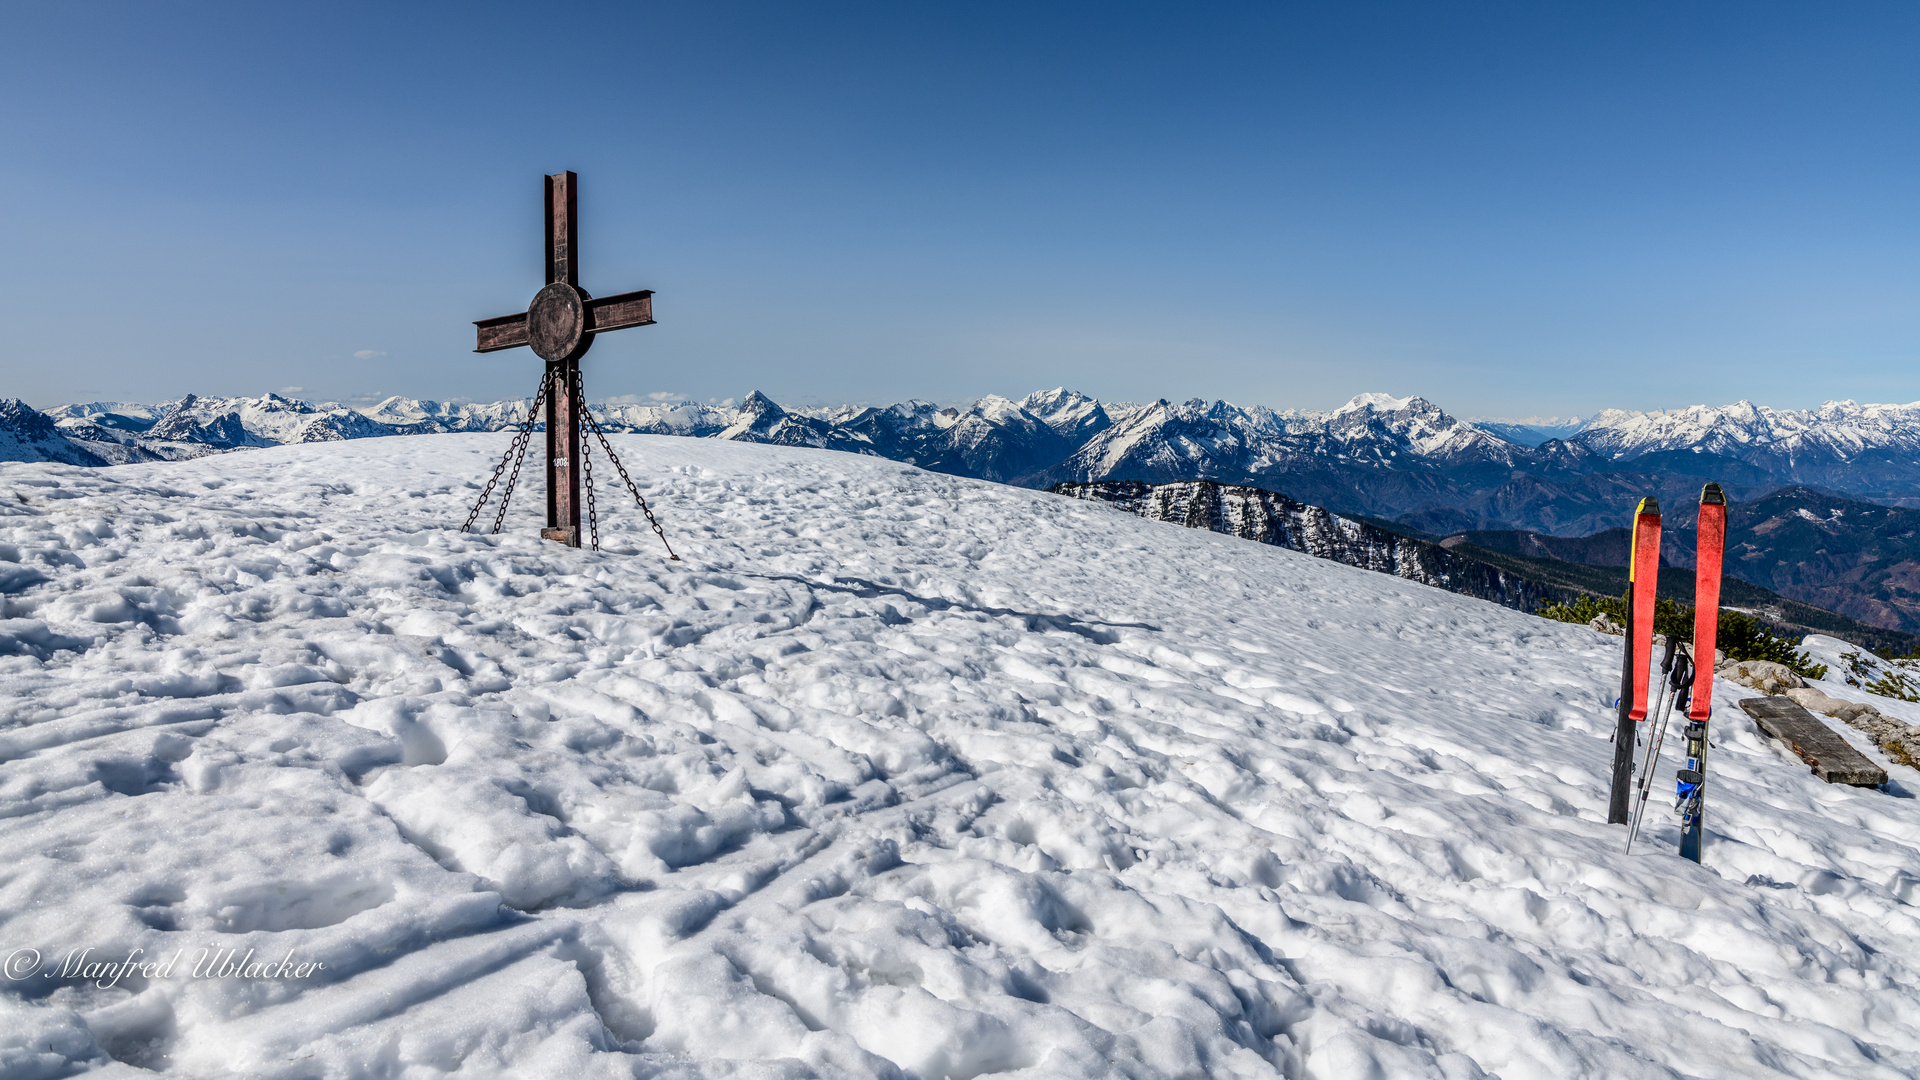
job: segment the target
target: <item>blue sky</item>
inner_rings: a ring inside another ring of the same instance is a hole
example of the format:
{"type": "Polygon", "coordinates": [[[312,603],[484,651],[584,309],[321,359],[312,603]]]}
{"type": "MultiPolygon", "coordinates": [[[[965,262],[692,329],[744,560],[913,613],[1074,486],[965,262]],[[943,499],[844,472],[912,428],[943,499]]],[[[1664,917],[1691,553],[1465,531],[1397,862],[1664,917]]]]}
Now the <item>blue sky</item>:
{"type": "Polygon", "coordinates": [[[306,398],[519,396],[538,379],[530,352],[473,355],[471,320],[521,310],[540,284],[540,175],[569,168],[581,174],[583,286],[599,294],[654,287],[659,325],[605,336],[586,359],[589,394],[737,398],[752,388],[794,402],[945,400],[1066,385],[1109,399],[1204,396],[1283,407],[1330,407],[1359,392],[1419,393],[1462,415],[1520,416],[1750,399],[1778,406],[1920,399],[1920,6],[1903,4],[1126,4],[246,5],[10,4],[0,55],[0,393],[37,403],[299,390],[306,398]]]}

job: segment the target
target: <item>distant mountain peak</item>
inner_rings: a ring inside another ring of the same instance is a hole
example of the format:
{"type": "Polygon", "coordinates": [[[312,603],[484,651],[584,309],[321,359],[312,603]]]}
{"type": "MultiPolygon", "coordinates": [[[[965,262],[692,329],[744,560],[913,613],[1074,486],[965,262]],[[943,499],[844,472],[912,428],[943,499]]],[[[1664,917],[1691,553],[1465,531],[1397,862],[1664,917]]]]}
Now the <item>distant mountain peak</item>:
{"type": "Polygon", "coordinates": [[[1346,403],[1334,411],[1336,415],[1355,411],[1368,410],[1387,412],[1398,412],[1409,409],[1416,402],[1428,408],[1433,408],[1430,402],[1416,396],[1401,397],[1397,398],[1383,393],[1363,393],[1353,397],[1346,403]]]}
{"type": "Polygon", "coordinates": [[[0,461],[51,461],[74,465],[95,466],[106,464],[106,459],[66,436],[51,417],[35,409],[18,399],[0,399],[0,461]]]}

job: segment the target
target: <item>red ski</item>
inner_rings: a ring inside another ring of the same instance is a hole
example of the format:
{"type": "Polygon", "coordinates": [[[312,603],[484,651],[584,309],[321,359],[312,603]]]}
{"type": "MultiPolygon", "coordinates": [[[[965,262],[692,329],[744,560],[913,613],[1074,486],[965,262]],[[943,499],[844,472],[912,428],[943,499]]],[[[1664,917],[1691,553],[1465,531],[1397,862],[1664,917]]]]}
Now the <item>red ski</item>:
{"type": "Polygon", "coordinates": [[[1615,739],[1615,754],[1608,823],[1629,823],[1636,723],[1647,716],[1650,664],[1660,557],[1661,518],[1657,499],[1649,497],[1642,499],[1635,513],[1631,536],[1626,640],[1615,739]]]}
{"type": "Polygon", "coordinates": [[[1680,849],[1682,857],[1701,862],[1704,812],[1704,778],[1708,723],[1717,646],[1716,642],[1727,512],[1726,498],[1718,483],[1707,483],[1700,497],[1697,539],[1694,646],[1694,678],[1688,724],[1685,731],[1689,761],[1677,778],[1677,800],[1682,830],[1680,849]]]}

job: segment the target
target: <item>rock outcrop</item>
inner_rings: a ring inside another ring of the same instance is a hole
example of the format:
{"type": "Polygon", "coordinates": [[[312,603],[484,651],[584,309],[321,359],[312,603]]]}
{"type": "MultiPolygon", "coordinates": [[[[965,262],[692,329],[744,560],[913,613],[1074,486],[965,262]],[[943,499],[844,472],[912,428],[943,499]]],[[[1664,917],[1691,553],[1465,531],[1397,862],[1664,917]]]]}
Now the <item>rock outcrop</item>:
{"type": "Polygon", "coordinates": [[[1715,673],[1733,682],[1792,700],[1810,712],[1833,717],[1865,733],[1893,761],[1920,769],[1920,727],[1884,715],[1872,704],[1835,698],[1819,688],[1810,686],[1784,665],[1763,661],[1726,661],[1715,673]]]}
{"type": "Polygon", "coordinates": [[[1573,598],[1573,591],[1532,581],[1453,553],[1434,543],[1405,536],[1264,489],[1204,481],[1158,484],[1133,481],[1058,483],[1049,490],[1071,497],[1102,502],[1149,519],[1220,532],[1407,579],[1525,611],[1573,598]]]}
{"type": "Polygon", "coordinates": [[[1752,660],[1738,661],[1730,660],[1721,664],[1716,670],[1716,675],[1767,694],[1775,694],[1806,686],[1804,681],[1787,666],[1775,662],[1752,660]]]}

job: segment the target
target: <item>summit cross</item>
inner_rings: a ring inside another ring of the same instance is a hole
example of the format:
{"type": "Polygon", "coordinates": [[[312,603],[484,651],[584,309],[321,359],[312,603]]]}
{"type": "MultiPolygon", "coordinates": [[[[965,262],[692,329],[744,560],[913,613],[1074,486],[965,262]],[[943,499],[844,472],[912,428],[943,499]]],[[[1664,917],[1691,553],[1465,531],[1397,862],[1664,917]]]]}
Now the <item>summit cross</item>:
{"type": "Polygon", "coordinates": [[[526,345],[546,363],[547,526],[541,536],[575,547],[581,546],[580,429],[584,407],[578,363],[598,333],[653,324],[651,290],[640,290],[597,299],[578,286],[577,175],[569,171],[545,177],[545,215],[546,283],[522,313],[476,321],[477,353],[486,353],[526,345]]]}

